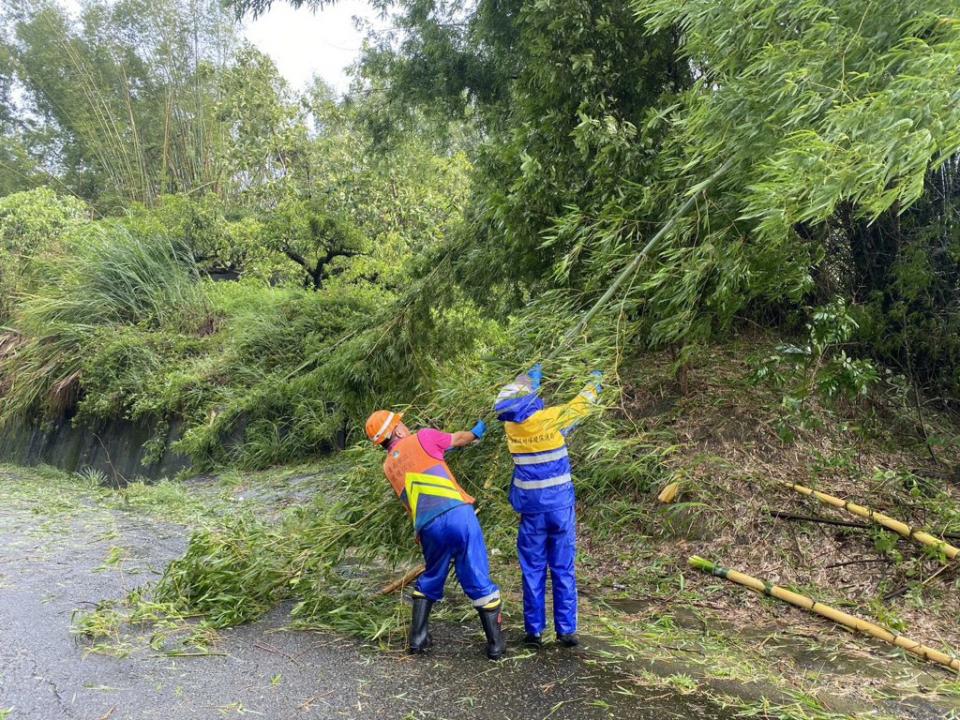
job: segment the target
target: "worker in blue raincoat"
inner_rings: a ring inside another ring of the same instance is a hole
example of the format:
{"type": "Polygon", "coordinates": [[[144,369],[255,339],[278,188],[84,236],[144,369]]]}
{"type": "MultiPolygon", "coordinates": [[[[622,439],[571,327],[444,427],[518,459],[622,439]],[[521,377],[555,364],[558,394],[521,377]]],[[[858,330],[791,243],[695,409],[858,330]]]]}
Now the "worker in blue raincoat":
{"type": "Polygon", "coordinates": [[[575,570],[576,542],[575,492],[565,438],[578,422],[589,413],[601,390],[599,370],[593,373],[594,379],[570,403],[546,408],[539,394],[543,371],[539,364],[502,389],[493,408],[498,418],[503,422],[508,445],[515,464],[509,498],[512,506],[521,515],[517,543],[523,583],[525,643],[540,647],[546,623],[545,602],[546,578],[549,567],[553,592],[554,625],[559,643],[569,647],[577,645],[577,594],[575,570]]]}

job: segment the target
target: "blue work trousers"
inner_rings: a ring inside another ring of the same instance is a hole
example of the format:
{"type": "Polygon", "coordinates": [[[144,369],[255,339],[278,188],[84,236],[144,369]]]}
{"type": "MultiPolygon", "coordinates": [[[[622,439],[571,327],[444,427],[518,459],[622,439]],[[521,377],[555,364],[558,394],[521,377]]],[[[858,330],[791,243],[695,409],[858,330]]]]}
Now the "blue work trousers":
{"type": "Polygon", "coordinates": [[[438,601],[442,599],[451,560],[453,560],[457,578],[465,593],[475,607],[480,607],[500,598],[498,586],[493,583],[490,577],[488,557],[482,531],[471,505],[463,504],[439,515],[420,531],[420,538],[426,569],[417,581],[416,589],[431,600],[438,601]]]}
{"type": "Polygon", "coordinates": [[[575,571],[576,545],[576,508],[572,506],[542,513],[521,514],[517,546],[523,581],[524,621],[526,633],[541,636],[546,626],[545,601],[547,567],[550,571],[553,596],[554,628],[558,634],[571,634],[577,631],[577,593],[575,571]]]}

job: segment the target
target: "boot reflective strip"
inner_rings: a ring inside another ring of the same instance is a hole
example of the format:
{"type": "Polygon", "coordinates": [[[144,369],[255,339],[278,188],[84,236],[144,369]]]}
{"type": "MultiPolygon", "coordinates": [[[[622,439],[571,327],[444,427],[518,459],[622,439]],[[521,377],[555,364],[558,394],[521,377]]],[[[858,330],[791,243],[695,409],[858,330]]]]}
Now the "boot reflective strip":
{"type": "Polygon", "coordinates": [[[500,594],[498,590],[488,595],[471,601],[473,606],[478,608],[482,608],[486,605],[500,600],[500,594]]]}
{"type": "Polygon", "coordinates": [[[568,456],[567,448],[565,447],[556,450],[538,454],[513,454],[513,460],[516,465],[530,465],[554,461],[564,458],[568,456]]]}
{"type": "Polygon", "coordinates": [[[523,490],[534,489],[541,489],[561,485],[572,481],[571,474],[564,474],[556,477],[541,480],[527,481],[521,480],[514,478],[513,485],[523,490]]]}

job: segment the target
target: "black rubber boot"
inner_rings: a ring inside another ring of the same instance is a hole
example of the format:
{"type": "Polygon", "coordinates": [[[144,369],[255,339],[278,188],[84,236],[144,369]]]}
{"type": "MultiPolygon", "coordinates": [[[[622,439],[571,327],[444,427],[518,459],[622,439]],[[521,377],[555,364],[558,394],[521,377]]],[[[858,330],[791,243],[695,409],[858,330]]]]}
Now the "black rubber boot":
{"type": "Polygon", "coordinates": [[[527,633],[524,638],[523,642],[525,645],[539,649],[542,648],[543,643],[541,635],[535,635],[527,633]]]}
{"type": "Polygon", "coordinates": [[[574,647],[578,645],[579,641],[578,637],[576,633],[567,634],[563,634],[557,633],[557,639],[559,643],[566,647],[574,647]]]}
{"type": "Polygon", "coordinates": [[[502,658],[505,652],[506,643],[502,628],[502,619],[501,615],[502,601],[498,600],[486,606],[477,608],[487,641],[486,653],[489,659],[498,660],[502,658]]]}
{"type": "Polygon", "coordinates": [[[418,591],[414,591],[413,595],[412,620],[408,648],[408,653],[417,654],[425,652],[432,644],[432,637],[428,630],[428,621],[433,601],[418,591]]]}

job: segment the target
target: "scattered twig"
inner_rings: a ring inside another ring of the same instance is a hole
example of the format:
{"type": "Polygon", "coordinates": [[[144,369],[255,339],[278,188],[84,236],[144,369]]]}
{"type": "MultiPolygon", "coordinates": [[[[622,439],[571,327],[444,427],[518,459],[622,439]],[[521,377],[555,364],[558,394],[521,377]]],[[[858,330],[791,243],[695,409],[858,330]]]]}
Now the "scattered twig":
{"type": "Polygon", "coordinates": [[[258,648],[274,654],[279,655],[298,665],[303,664],[299,659],[286,653],[278,648],[257,641],[252,644],[258,648]]]}
{"type": "Polygon", "coordinates": [[[304,711],[305,710],[310,710],[317,701],[326,702],[325,698],[333,694],[334,690],[332,690],[325,693],[314,695],[308,698],[298,706],[298,710],[304,711]]]}
{"type": "Polygon", "coordinates": [[[816,516],[799,515],[773,510],[767,511],[771,517],[782,520],[813,523],[858,528],[868,528],[872,526],[865,523],[851,521],[837,520],[816,516]]]}
{"type": "Polygon", "coordinates": [[[836,563],[824,566],[824,569],[838,568],[858,564],[883,563],[889,563],[893,561],[888,558],[864,558],[836,563]]]}
{"type": "MultiPolygon", "coordinates": [[[[943,566],[936,571],[926,579],[919,584],[919,588],[927,585],[933,580],[947,570],[956,570],[959,566],[956,560],[943,566]]],[[[883,596],[883,601],[887,602],[904,594],[910,589],[911,585],[905,585],[883,596]]]]}
{"type": "Polygon", "coordinates": [[[214,656],[227,657],[227,653],[220,652],[198,651],[169,651],[152,655],[152,657],[209,657],[214,656]]]}

